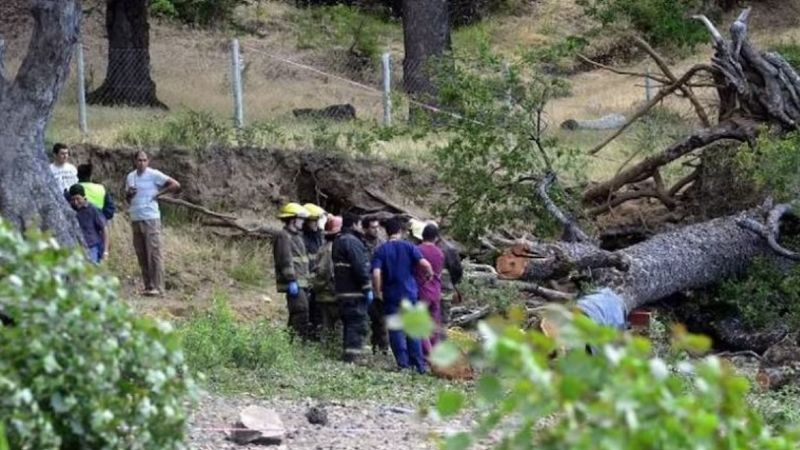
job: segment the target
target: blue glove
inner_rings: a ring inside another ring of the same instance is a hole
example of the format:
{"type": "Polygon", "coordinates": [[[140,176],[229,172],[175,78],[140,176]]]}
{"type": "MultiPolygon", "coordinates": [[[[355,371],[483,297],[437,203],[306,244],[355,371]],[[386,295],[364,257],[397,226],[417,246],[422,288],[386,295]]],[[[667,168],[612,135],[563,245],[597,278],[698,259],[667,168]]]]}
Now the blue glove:
{"type": "Polygon", "coordinates": [[[297,282],[295,281],[291,281],[288,285],[288,292],[289,296],[293,298],[298,296],[299,292],[299,286],[297,282]]]}
{"type": "Polygon", "coordinates": [[[374,294],[372,290],[373,289],[366,289],[365,292],[364,296],[368,307],[373,303],[374,299],[374,294]]]}

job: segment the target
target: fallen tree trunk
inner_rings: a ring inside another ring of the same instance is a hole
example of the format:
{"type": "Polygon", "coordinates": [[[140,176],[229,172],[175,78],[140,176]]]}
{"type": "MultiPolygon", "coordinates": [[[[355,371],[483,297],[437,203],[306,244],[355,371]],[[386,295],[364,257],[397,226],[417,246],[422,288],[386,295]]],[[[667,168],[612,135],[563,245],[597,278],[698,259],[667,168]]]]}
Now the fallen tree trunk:
{"type": "Polygon", "coordinates": [[[589,270],[596,285],[610,287],[618,296],[626,313],[642,305],[659,300],[680,292],[707,287],[722,280],[742,274],[757,257],[780,258],[790,264],[792,260],[784,256],[788,252],[776,250],[778,236],[759,233],[752,230],[753,224],[766,222],[764,229],[777,230],[777,225],[773,225],[774,218],[791,212],[787,205],[778,205],[773,209],[769,201],[764,206],[734,215],[686,226],[673,231],[656,235],[645,241],[614,252],[605,251],[588,244],[563,242],[550,244],[526,243],[535,258],[530,259],[521,279],[533,282],[540,282],[563,274],[566,268],[589,270]]]}

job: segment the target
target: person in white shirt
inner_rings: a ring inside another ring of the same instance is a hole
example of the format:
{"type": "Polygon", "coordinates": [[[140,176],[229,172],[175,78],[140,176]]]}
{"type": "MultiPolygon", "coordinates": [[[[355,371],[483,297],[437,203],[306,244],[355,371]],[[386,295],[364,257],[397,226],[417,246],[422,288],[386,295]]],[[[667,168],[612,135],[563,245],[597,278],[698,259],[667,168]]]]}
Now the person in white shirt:
{"type": "Polygon", "coordinates": [[[70,154],[69,149],[64,143],[56,143],[53,147],[53,151],[54,159],[50,166],[50,169],[55,179],[60,192],[63,193],[69,189],[73,185],[78,183],[77,170],[75,166],[68,162],[70,154]]]}
{"type": "Polygon", "coordinates": [[[156,296],[161,294],[164,288],[163,279],[163,264],[161,252],[162,243],[161,236],[161,220],[158,199],[162,194],[180,191],[180,184],[174,179],[157,170],[149,168],[149,157],[145,151],[138,151],[135,156],[135,163],[136,169],[128,174],[126,178],[126,196],[129,202],[129,210],[133,232],[133,244],[142,274],[144,285],[143,295],[150,296],[156,296]]]}

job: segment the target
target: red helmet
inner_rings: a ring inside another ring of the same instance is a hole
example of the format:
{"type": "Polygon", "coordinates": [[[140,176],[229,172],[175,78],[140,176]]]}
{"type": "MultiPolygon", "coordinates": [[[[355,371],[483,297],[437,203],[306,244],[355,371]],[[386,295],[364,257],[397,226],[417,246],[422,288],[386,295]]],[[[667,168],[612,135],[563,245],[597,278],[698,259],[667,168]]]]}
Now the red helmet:
{"type": "Polygon", "coordinates": [[[325,235],[333,235],[337,234],[341,232],[342,226],[343,221],[341,216],[330,216],[327,221],[325,225],[325,235]]]}

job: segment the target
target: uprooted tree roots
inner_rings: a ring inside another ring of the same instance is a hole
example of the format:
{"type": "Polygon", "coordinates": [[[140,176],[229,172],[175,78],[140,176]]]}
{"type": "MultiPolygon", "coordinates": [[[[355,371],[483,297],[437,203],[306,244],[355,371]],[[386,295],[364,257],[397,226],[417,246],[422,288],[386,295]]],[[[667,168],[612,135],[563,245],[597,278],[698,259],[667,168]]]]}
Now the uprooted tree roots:
{"type": "Polygon", "coordinates": [[[727,41],[705,16],[695,16],[706,25],[711,35],[715,51],[710,64],[697,64],[680,77],[673,75],[660,56],[641,39],[634,39],[634,43],[651,56],[663,73],[663,77],[656,78],[665,84],[655,97],[636,112],[626,124],[606,140],[590,151],[596,154],[670,94],[678,92],[690,100],[704,128],[676,142],[666,149],[627,168],[623,167],[611,179],[590,186],[581,194],[589,216],[601,215],[628,201],[647,198],[656,199],[669,209],[674,208],[691,185],[700,179],[696,170],[670,186],[666,186],[660,171],[670,163],[719,141],[726,140],[753,144],[762,126],[779,128],[785,131],[798,129],[800,118],[800,77],[780,54],[759,51],[748,41],[747,28],[750,8],[743,11],[731,27],[731,39],[727,41]],[[718,123],[712,125],[705,109],[692,92],[694,86],[715,86],[719,100],[718,123]],[[712,83],[706,80],[694,81],[699,74],[710,76],[712,83]]]}

